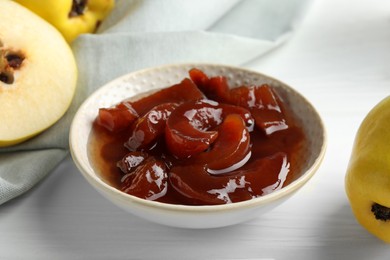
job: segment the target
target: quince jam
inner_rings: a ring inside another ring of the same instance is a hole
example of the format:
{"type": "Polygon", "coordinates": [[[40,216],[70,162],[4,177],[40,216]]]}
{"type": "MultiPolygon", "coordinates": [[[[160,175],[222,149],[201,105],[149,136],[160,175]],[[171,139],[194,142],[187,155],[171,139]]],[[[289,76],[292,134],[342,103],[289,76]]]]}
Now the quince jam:
{"type": "Polygon", "coordinates": [[[298,177],[304,158],[305,137],[299,123],[278,94],[270,85],[230,87],[225,76],[209,77],[199,69],[191,69],[188,77],[177,84],[153,93],[148,96],[135,101],[125,100],[113,107],[99,109],[99,113],[93,125],[93,129],[90,139],[90,158],[95,168],[106,182],[124,192],[148,200],[153,200],[166,203],[192,205],[210,205],[232,203],[251,199],[268,194],[280,189],[298,177]]]}

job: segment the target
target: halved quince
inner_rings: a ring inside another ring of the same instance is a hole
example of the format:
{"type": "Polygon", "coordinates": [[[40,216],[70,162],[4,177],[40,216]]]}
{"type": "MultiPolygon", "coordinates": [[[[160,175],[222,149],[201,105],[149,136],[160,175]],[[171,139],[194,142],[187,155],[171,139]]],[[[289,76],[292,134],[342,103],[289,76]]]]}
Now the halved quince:
{"type": "Polygon", "coordinates": [[[41,132],[49,127],[62,117],[70,105],[75,91],[77,76],[77,69],[75,59],[69,46],[59,32],[48,23],[27,9],[12,1],[0,0],[0,112],[0,146],[6,146],[19,143],[41,132]]]}

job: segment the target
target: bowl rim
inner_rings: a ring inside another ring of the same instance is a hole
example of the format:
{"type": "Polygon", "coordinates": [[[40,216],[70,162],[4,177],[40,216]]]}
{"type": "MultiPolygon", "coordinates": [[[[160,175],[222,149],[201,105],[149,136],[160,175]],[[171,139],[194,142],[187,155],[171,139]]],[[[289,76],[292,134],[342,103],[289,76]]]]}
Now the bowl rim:
{"type": "Polygon", "coordinates": [[[197,62],[193,63],[176,63],[168,64],[146,68],[127,73],[109,81],[91,93],[82,103],[77,110],[71,123],[69,135],[69,141],[70,153],[74,163],[78,169],[90,184],[97,189],[97,185],[105,191],[122,199],[137,205],[152,208],[157,208],[172,211],[178,211],[184,213],[197,213],[221,211],[231,211],[243,208],[251,208],[271,202],[295,192],[314,176],[315,173],[319,168],[325,156],[327,145],[327,133],[323,121],[315,107],[300,93],[289,85],[279,80],[260,72],[250,69],[237,66],[214,63],[197,62]],[[232,70],[237,70],[248,73],[256,74],[262,77],[275,81],[299,95],[311,108],[315,114],[321,127],[323,143],[317,157],[309,168],[299,177],[286,186],[269,194],[245,201],[219,205],[194,205],[172,204],[155,201],[151,201],[134,196],[123,192],[104,182],[96,173],[88,171],[88,167],[82,161],[78,159],[77,150],[76,152],[74,142],[78,129],[77,122],[82,115],[85,108],[98,96],[117,82],[134,75],[161,69],[187,67],[217,67],[226,68],[232,70]]]}

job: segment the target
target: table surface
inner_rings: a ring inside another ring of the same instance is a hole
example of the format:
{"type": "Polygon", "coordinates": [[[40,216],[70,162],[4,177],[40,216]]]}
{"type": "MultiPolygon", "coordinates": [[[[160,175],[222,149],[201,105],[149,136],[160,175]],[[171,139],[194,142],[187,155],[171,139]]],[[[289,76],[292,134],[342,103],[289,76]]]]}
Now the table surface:
{"type": "Polygon", "coordinates": [[[390,93],[390,1],[373,1],[334,0],[330,1],[315,1],[311,6],[302,24],[288,42],[276,50],[245,66],[278,78],[294,87],[312,102],[324,120],[328,135],[328,148],[324,161],[315,176],[292,198],[277,208],[249,222],[229,227],[207,230],[191,230],[167,227],[145,221],[129,214],[113,205],[96,192],[83,178],[69,157],[38,185],[26,194],[5,204],[0,207],[0,259],[162,259],[365,259],[390,259],[390,246],[372,236],[357,223],[351,212],[344,188],[344,178],[355,134],[362,120],[371,108],[390,93]]]}

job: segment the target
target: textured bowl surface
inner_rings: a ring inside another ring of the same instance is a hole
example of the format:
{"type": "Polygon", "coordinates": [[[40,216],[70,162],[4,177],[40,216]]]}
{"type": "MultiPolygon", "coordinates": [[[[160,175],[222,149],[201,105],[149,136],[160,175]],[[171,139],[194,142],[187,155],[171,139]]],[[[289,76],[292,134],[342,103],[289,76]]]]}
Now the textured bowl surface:
{"type": "Polygon", "coordinates": [[[314,174],[320,165],[325,153],[326,145],[326,138],[324,126],[320,117],[312,105],[303,97],[292,88],[277,80],[257,72],[230,66],[206,64],[178,64],[159,67],[134,72],[113,80],[93,93],[80,107],[73,120],[70,133],[70,147],[73,160],[87,181],[103,195],[115,204],[137,216],[161,224],[179,227],[192,228],[208,228],[226,226],[243,222],[256,217],[280,204],[306,183],[314,174]],[[112,106],[127,98],[132,97],[151,90],[167,87],[180,82],[183,78],[188,77],[188,71],[195,67],[200,69],[210,76],[223,75],[227,77],[231,87],[243,85],[258,85],[266,83],[274,87],[287,105],[302,123],[304,131],[308,139],[305,163],[301,177],[279,190],[265,196],[243,202],[213,206],[197,206],[175,205],[144,200],[124,193],[108,185],[94,170],[88,158],[88,138],[91,131],[93,121],[97,116],[99,108],[112,106]]]}

